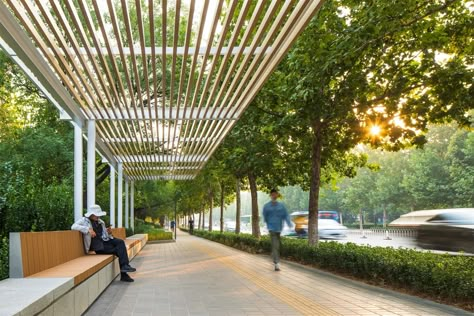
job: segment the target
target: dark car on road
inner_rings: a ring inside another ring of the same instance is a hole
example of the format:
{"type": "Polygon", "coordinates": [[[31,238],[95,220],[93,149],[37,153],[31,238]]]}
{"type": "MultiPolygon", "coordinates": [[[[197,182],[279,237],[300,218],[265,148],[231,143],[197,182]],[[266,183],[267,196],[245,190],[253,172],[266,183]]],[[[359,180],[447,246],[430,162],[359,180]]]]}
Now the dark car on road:
{"type": "Polygon", "coordinates": [[[431,249],[451,251],[462,251],[470,253],[474,253],[474,212],[470,211],[453,211],[449,212],[441,212],[435,216],[426,221],[426,223],[419,226],[417,241],[418,246],[427,249],[431,249]]]}

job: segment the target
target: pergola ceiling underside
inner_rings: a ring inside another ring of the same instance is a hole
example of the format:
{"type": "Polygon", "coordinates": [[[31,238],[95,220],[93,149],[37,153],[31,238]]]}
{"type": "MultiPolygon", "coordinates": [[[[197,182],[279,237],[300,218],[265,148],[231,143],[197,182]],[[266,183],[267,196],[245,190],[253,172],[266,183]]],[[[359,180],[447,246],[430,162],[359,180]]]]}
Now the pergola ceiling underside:
{"type": "Polygon", "coordinates": [[[108,147],[116,160],[123,163],[125,175],[134,180],[161,179],[190,179],[197,174],[251,101],[296,37],[317,10],[320,1],[228,1],[224,0],[180,1],[109,0],[105,1],[39,0],[3,0],[7,5],[46,63],[68,92],[87,119],[96,121],[98,138],[108,147]]]}

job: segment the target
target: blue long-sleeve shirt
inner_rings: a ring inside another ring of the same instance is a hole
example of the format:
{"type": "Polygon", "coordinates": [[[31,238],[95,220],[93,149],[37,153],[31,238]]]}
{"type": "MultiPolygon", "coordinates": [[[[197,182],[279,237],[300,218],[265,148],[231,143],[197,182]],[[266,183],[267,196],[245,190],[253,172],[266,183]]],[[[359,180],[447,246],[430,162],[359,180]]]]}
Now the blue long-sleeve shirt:
{"type": "Polygon", "coordinates": [[[263,212],[263,217],[269,231],[272,232],[281,232],[283,227],[284,220],[290,228],[292,226],[291,221],[286,208],[284,204],[280,202],[274,202],[270,201],[264,205],[263,212]]]}

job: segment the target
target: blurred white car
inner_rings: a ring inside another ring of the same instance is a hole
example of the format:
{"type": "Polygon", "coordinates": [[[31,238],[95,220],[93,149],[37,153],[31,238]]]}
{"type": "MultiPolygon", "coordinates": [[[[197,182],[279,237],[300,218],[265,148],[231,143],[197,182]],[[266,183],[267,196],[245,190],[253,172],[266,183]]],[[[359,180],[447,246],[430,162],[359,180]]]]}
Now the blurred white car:
{"type": "Polygon", "coordinates": [[[332,219],[319,219],[318,222],[318,228],[319,238],[324,239],[332,239],[345,238],[347,234],[347,227],[332,219]]]}
{"type": "Polygon", "coordinates": [[[234,221],[226,221],[224,224],[224,231],[231,232],[235,232],[236,226],[236,222],[234,221]]]}
{"type": "MultiPolygon", "coordinates": [[[[347,227],[332,219],[318,219],[318,233],[320,239],[336,239],[345,238],[347,234],[347,227]]],[[[298,224],[298,236],[303,237],[307,236],[308,224],[298,224]]]]}
{"type": "Polygon", "coordinates": [[[297,236],[294,226],[293,227],[289,227],[285,224],[283,227],[281,234],[281,236],[297,236]]]}

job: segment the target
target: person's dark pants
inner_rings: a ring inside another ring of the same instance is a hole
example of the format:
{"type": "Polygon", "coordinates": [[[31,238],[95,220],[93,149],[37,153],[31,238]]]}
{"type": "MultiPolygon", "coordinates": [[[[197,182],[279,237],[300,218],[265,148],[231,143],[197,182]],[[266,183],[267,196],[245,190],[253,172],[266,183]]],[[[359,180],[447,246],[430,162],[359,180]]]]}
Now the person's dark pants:
{"type": "Polygon", "coordinates": [[[271,245],[273,262],[276,264],[279,263],[280,259],[280,247],[281,243],[280,232],[271,232],[270,230],[271,241],[271,245]]]}
{"type": "Polygon", "coordinates": [[[119,259],[120,268],[121,267],[122,267],[129,264],[129,260],[125,244],[123,240],[121,239],[115,238],[108,241],[104,241],[104,249],[100,251],[96,251],[97,254],[112,254],[116,255],[119,259]]]}

